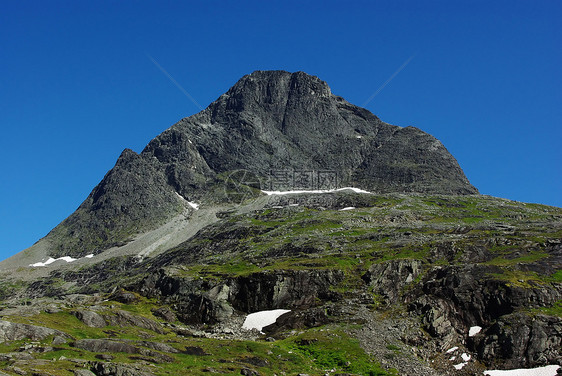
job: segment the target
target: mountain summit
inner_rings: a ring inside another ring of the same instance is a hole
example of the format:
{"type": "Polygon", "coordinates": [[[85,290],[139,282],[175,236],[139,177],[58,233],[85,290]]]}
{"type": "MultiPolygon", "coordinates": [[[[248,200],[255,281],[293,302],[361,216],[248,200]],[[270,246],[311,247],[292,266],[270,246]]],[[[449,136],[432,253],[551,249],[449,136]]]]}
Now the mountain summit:
{"type": "Polygon", "coordinates": [[[152,140],[139,155],[128,148],[122,153],[115,165],[77,210],[47,236],[49,256],[85,256],[122,243],[135,234],[155,227],[183,210],[186,202],[209,199],[217,201],[215,187],[224,185],[224,179],[241,170],[253,176],[254,188],[280,190],[333,188],[351,186],[377,193],[408,192],[443,194],[474,194],[478,192],[469,182],[455,159],[436,138],[414,127],[400,127],[385,123],[367,110],[356,106],[333,94],[327,84],[318,78],[302,72],[291,73],[283,71],[258,71],[243,77],[230,89],[201,112],[181,120],[152,140]]]}

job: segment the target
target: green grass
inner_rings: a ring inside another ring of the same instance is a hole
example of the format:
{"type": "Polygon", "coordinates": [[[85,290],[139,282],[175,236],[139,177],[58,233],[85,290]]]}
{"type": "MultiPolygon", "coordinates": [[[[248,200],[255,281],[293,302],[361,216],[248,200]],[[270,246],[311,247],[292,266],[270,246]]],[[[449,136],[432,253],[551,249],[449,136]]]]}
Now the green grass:
{"type": "Polygon", "coordinates": [[[545,258],[549,257],[549,254],[544,252],[536,251],[522,256],[513,258],[509,258],[509,259],[504,256],[500,256],[493,259],[483,264],[491,265],[500,266],[509,266],[519,264],[525,264],[532,263],[545,258]]]}
{"type": "Polygon", "coordinates": [[[554,303],[551,307],[547,307],[539,308],[537,311],[548,315],[562,317],[562,300],[558,300],[558,301],[554,303]]]}

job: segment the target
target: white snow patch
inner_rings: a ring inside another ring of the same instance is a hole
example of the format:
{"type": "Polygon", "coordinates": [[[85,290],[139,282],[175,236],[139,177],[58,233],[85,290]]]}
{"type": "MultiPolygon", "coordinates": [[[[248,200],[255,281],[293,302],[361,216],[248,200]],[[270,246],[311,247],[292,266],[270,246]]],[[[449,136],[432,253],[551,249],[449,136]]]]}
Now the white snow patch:
{"type": "MultiPolygon", "coordinates": [[[[39,262],[32,264],[28,265],[31,267],[43,267],[53,263],[60,260],[65,261],[68,263],[78,260],[69,256],[65,256],[55,259],[51,257],[46,261],[44,262],[39,262]]],[[[83,257],[84,258],[93,258],[95,254],[90,254],[83,257]]]]}
{"type": "Polygon", "coordinates": [[[362,137],[363,136],[359,135],[355,137],[358,139],[361,139],[362,137]]]}
{"type": "Polygon", "coordinates": [[[465,353],[464,352],[461,356],[464,361],[467,362],[471,359],[471,356],[465,353]]]}
{"type": "Polygon", "coordinates": [[[455,369],[460,370],[469,363],[465,362],[462,362],[464,363],[460,363],[455,365],[454,366],[455,369]]]}
{"type": "Polygon", "coordinates": [[[199,208],[199,204],[198,204],[194,202],[188,202],[188,203],[193,209],[198,210],[199,208]]]}
{"type": "Polygon", "coordinates": [[[479,333],[482,329],[482,327],[478,326],[471,326],[469,330],[469,337],[472,337],[479,333]]]}
{"type": "Polygon", "coordinates": [[[456,356],[453,356],[448,360],[453,361],[456,359],[456,356]]]}
{"type": "Polygon", "coordinates": [[[355,207],[346,207],[339,210],[340,211],[346,211],[355,209],[355,207]]]}
{"type": "Polygon", "coordinates": [[[60,260],[66,261],[68,263],[78,260],[68,256],[64,256],[56,259],[55,259],[51,257],[46,261],[44,262],[39,262],[32,264],[31,264],[28,266],[35,267],[41,267],[46,266],[60,260]]]}
{"type": "Polygon", "coordinates": [[[450,349],[445,352],[447,353],[451,353],[457,350],[458,348],[458,346],[454,346],[456,347],[450,348],[450,349]]]}
{"type": "Polygon", "coordinates": [[[278,310],[261,311],[249,314],[246,318],[243,324],[242,328],[250,330],[255,329],[262,331],[263,327],[273,324],[282,315],[290,311],[291,310],[277,309],[278,310]]]}
{"type": "Polygon", "coordinates": [[[268,195],[281,195],[294,194],[307,193],[311,194],[328,193],[332,193],[347,190],[351,190],[357,193],[371,193],[369,192],[358,188],[350,187],[344,187],[344,188],[324,190],[303,190],[281,191],[263,191],[262,189],[262,192],[268,195]]]}
{"type": "Polygon", "coordinates": [[[561,367],[557,365],[550,365],[548,366],[541,367],[530,369],[524,369],[502,370],[487,370],[483,372],[484,375],[493,376],[556,376],[557,370],[561,367]]]}

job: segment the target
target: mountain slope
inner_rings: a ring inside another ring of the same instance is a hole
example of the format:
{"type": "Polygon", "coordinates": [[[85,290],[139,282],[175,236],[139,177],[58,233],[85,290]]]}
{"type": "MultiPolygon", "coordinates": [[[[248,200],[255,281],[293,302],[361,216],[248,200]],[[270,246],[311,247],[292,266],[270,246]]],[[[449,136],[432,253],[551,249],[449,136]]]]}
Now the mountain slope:
{"type": "MultiPolygon", "coordinates": [[[[134,255],[105,258],[103,253],[92,258],[90,263],[72,267],[51,267],[48,276],[25,281],[1,279],[0,336],[0,370],[11,371],[10,367],[67,375],[82,367],[99,376],[109,374],[112,369],[149,375],[248,374],[258,375],[295,374],[325,375],[327,370],[354,375],[474,375],[491,368],[532,368],[560,363],[562,343],[562,209],[477,195],[370,194],[344,190],[330,193],[275,194],[254,198],[240,205],[229,205],[216,212],[217,220],[169,250],[141,260],[134,255]],[[259,333],[241,328],[248,313],[276,309],[291,310],[259,333]],[[59,331],[55,345],[52,330],[59,331]],[[20,327],[24,324],[42,327],[20,327]]],[[[27,275],[42,268],[28,268],[27,275]]]]}

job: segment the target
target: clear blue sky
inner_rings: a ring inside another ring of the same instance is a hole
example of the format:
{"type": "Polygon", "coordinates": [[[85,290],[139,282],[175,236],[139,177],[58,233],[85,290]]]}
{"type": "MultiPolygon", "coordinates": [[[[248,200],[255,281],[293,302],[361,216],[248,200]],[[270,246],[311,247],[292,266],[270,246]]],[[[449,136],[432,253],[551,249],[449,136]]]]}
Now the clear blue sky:
{"type": "Polygon", "coordinates": [[[175,1],[19,1],[3,1],[0,8],[0,107],[2,176],[0,182],[0,260],[27,248],[74,211],[115,162],[122,150],[127,147],[139,152],[151,139],[180,119],[199,110],[150,60],[151,55],[203,108],[234,84],[240,77],[255,70],[278,69],[308,72],[328,82],[333,92],[360,106],[411,57],[410,62],[365,106],[387,123],[404,126],[413,125],[439,138],[459,162],[469,179],[482,193],[522,201],[562,206],[561,130],[562,110],[562,1],[415,1],[175,1]]]}

